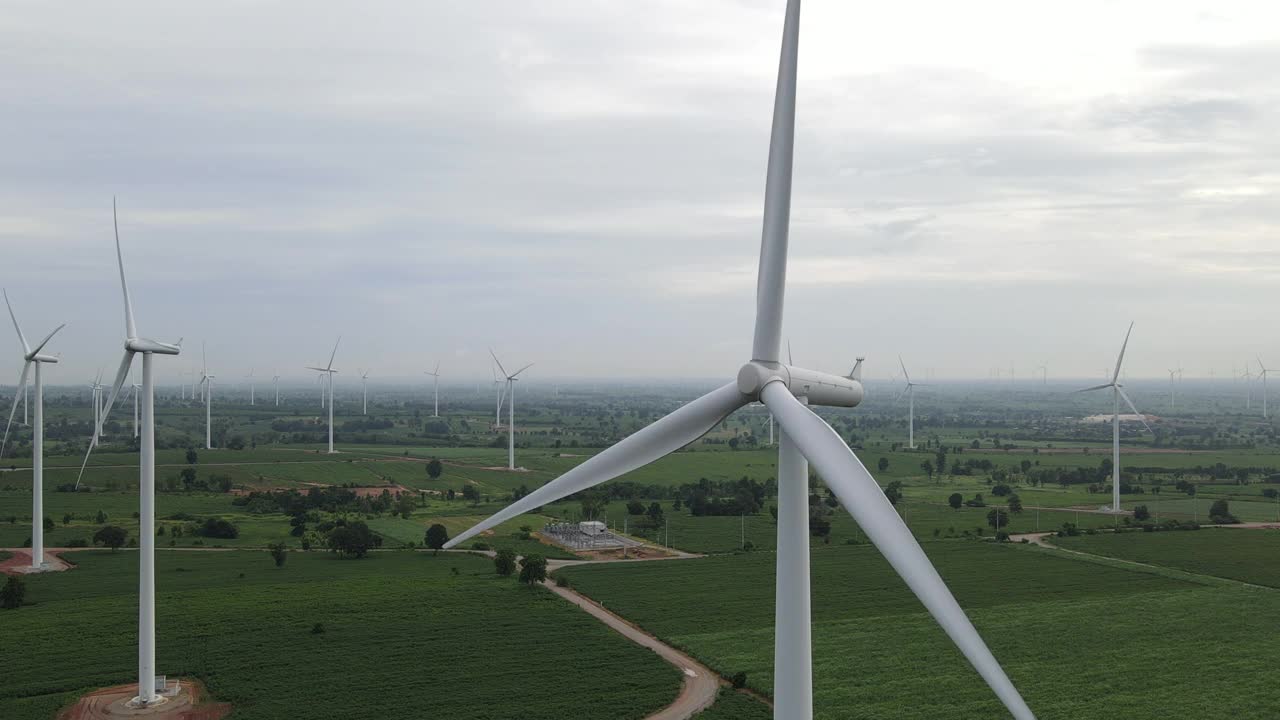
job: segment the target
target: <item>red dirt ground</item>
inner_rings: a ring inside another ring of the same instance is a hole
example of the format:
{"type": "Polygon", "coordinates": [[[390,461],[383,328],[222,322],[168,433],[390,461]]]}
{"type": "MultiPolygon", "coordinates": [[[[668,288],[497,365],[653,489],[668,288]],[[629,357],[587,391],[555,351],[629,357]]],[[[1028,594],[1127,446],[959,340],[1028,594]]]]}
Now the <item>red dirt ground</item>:
{"type": "MultiPolygon", "coordinates": [[[[24,575],[30,573],[31,557],[31,550],[27,548],[13,548],[5,550],[12,553],[11,557],[0,562],[0,574],[13,575],[24,575]]],[[[45,548],[45,561],[49,566],[45,572],[55,572],[68,570],[73,568],[74,564],[61,557],[61,553],[65,549],[55,548],[45,548]]]]}
{"type": "Polygon", "coordinates": [[[167,709],[163,706],[151,711],[112,712],[112,704],[120,700],[131,698],[137,691],[136,683],[97,690],[83,697],[74,705],[64,710],[57,716],[57,720],[111,720],[128,717],[133,717],[160,720],[219,720],[232,711],[232,705],[225,703],[200,703],[206,692],[201,684],[190,679],[182,678],[183,696],[189,693],[190,702],[175,702],[173,706],[167,709]]]}

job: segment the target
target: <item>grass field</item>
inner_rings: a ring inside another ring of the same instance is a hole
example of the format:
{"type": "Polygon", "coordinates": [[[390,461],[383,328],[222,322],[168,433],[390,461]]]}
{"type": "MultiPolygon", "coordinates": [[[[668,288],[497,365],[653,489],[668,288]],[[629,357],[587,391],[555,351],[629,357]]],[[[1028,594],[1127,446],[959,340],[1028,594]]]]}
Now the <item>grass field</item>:
{"type": "MultiPolygon", "coordinates": [[[[321,553],[291,553],[284,568],[275,568],[266,552],[158,552],[158,664],[161,672],[202,677],[215,697],[235,704],[235,720],[306,717],[383,718],[443,717],[476,720],[498,717],[545,718],[640,718],[673,699],[680,685],[679,673],[647,651],[633,645],[541,588],[531,589],[493,575],[490,561],[459,554],[380,553],[363,560],[343,560],[321,553]],[[312,634],[314,623],[324,623],[324,634],[312,634]]],[[[87,689],[136,680],[136,552],[91,551],[74,554],[77,570],[28,578],[27,606],[0,614],[7,651],[0,655],[0,718],[47,718],[87,689]]]]}
{"type": "Polygon", "coordinates": [[[695,716],[698,720],[771,720],[773,716],[772,711],[769,706],[747,695],[723,688],[719,694],[714,705],[707,710],[695,716]]]}
{"type": "MultiPolygon", "coordinates": [[[[1280,688],[1256,681],[1280,660],[1269,630],[1280,620],[1280,596],[1233,586],[1210,586],[1053,555],[1036,549],[971,542],[928,543],[926,550],[1016,684],[1040,717],[1103,718],[1128,717],[1272,717],[1280,702],[1280,688]]],[[[813,552],[813,602],[816,717],[828,720],[859,718],[969,718],[1006,716],[988,689],[875,551],[865,547],[836,547],[813,552]]],[[[770,693],[772,681],[773,556],[759,553],[629,566],[586,566],[560,570],[579,589],[724,673],[747,672],[750,687],[770,693]]]]}
{"type": "Polygon", "coordinates": [[[1186,532],[1129,533],[1053,538],[1053,542],[1065,548],[1236,580],[1280,589],[1280,531],[1251,529],[1229,529],[1223,528],[1186,532]]]}

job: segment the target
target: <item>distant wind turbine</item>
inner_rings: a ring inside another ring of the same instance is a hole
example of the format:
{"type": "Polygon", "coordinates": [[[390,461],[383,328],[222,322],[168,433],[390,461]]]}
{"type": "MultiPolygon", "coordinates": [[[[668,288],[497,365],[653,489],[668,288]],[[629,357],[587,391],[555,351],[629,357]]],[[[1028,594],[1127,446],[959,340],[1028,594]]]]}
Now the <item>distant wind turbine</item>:
{"type": "Polygon", "coordinates": [[[1259,356],[1258,361],[1260,370],[1258,376],[1261,380],[1262,402],[1262,415],[1265,420],[1268,416],[1267,380],[1269,369],[1265,367],[1259,356]]]}
{"type": "Polygon", "coordinates": [[[438,394],[439,372],[440,364],[438,361],[433,371],[423,372],[427,375],[433,377],[433,394],[434,400],[433,413],[433,417],[438,417],[438,394]]]}
{"type": "Polygon", "coordinates": [[[3,458],[7,439],[19,400],[25,393],[29,371],[34,367],[34,380],[35,397],[32,456],[33,493],[32,508],[32,570],[44,569],[43,514],[43,448],[44,432],[43,409],[43,383],[41,366],[46,363],[53,364],[59,361],[58,357],[42,353],[45,346],[66,324],[60,325],[50,333],[33,349],[26,340],[5,291],[4,298],[22,347],[24,363],[18,384],[18,388],[3,438],[0,442],[0,458],[3,458]]]}
{"type": "Polygon", "coordinates": [[[809,529],[809,461],[832,492],[954,642],[1016,720],[1035,720],[1033,715],[878,484],[832,427],[809,409],[808,404],[851,408],[862,402],[863,388],[857,380],[781,364],[781,330],[786,276],[795,118],[796,79],[800,1],[789,0],[786,11],[767,170],[761,247],[755,309],[755,331],[751,359],[738,369],[736,379],[689,403],[590,458],[446,543],[445,548],[455,547],[502,522],[647,465],[696,441],[736,410],[756,400],[766,404],[782,430],[778,461],[777,575],[775,589],[774,717],[787,720],[811,720],[813,712],[809,529]]]}
{"type": "Polygon", "coordinates": [[[250,384],[251,406],[255,405],[255,387],[254,368],[251,367],[250,371],[246,376],[250,384]]]}
{"type": "MultiPolygon", "coordinates": [[[[124,301],[126,326],[125,353],[101,419],[103,423],[126,380],[134,354],[142,354],[142,435],[140,444],[139,580],[138,695],[129,704],[133,707],[145,707],[161,702],[163,698],[155,692],[155,516],[154,507],[155,495],[154,388],[152,364],[152,355],[179,355],[182,343],[170,344],[140,337],[137,333],[124,271],[117,226],[115,234],[117,254],[124,301]]],[[[85,465],[96,444],[99,429],[95,427],[95,435],[85,456],[85,465]]]]}
{"type": "Polygon", "coordinates": [[[279,406],[280,402],[279,387],[279,383],[280,377],[278,372],[273,374],[273,378],[272,379],[274,388],[275,398],[275,406],[279,406]]]}
{"type": "Polygon", "coordinates": [[[899,356],[905,382],[905,387],[898,397],[897,401],[901,401],[902,397],[907,396],[909,403],[909,440],[908,447],[915,450],[914,439],[914,388],[919,385],[925,385],[922,383],[912,383],[901,356],[899,356]]]}
{"type": "Polygon", "coordinates": [[[334,454],[333,395],[333,374],[337,372],[333,367],[333,363],[336,356],[336,352],[340,343],[341,337],[340,335],[332,352],[331,357],[327,366],[323,368],[308,366],[308,369],[314,370],[322,373],[321,377],[328,379],[328,454],[334,454]]]}
{"type": "Polygon", "coordinates": [[[357,369],[362,382],[362,414],[367,416],[367,385],[368,371],[357,369]]]}
{"type": "Polygon", "coordinates": [[[491,354],[500,371],[505,378],[508,396],[508,419],[509,453],[509,470],[515,470],[514,451],[514,437],[515,433],[514,418],[514,385],[519,375],[533,365],[533,362],[510,374],[507,373],[491,349],[491,354]]]}
{"type": "Polygon", "coordinates": [[[207,362],[205,351],[205,345],[202,341],[202,363],[201,380],[202,394],[206,407],[206,450],[212,450],[211,437],[211,412],[212,390],[212,381],[217,377],[208,371],[207,362]]]}
{"type": "Polygon", "coordinates": [[[1115,513],[1121,512],[1120,495],[1121,474],[1120,469],[1120,404],[1121,398],[1139,418],[1148,431],[1154,434],[1143,415],[1137,409],[1123,389],[1120,379],[1121,368],[1133,326],[1131,322],[1120,351],[1110,382],[1083,389],[1077,392],[1087,392],[1109,388],[1113,390],[1113,470],[1112,474],[1113,500],[1111,511],[1115,513]]]}

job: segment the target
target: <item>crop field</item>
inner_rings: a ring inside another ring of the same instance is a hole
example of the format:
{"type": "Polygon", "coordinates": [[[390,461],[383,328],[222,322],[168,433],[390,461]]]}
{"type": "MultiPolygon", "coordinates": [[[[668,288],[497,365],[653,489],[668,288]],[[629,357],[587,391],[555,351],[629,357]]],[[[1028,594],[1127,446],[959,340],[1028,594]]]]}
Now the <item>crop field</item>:
{"type": "Polygon", "coordinates": [[[1254,584],[1280,588],[1280,531],[1233,529],[1222,528],[1187,532],[1128,533],[1056,538],[1052,541],[1064,548],[1237,580],[1254,584]]]}
{"type": "MultiPolygon", "coordinates": [[[[157,659],[161,672],[202,677],[216,699],[234,703],[236,720],[295,717],[488,719],[494,717],[561,718],[640,718],[676,697],[680,674],[646,650],[633,645],[547,591],[493,575],[491,561],[460,554],[380,553],[361,560],[344,560],[322,553],[291,553],[284,568],[275,568],[266,552],[161,552],[157,564],[157,659]],[[554,657],[556,662],[530,662],[537,657],[554,657]]],[[[27,606],[3,615],[5,648],[26,648],[0,656],[0,718],[48,718],[87,689],[132,681],[136,666],[136,552],[87,551],[75,554],[76,571],[28,578],[27,606]]]]}
{"type": "Polygon", "coordinates": [[[695,716],[698,720],[771,720],[773,715],[769,706],[747,695],[723,688],[712,707],[695,716]]]}
{"type": "MultiPolygon", "coordinates": [[[[1082,718],[1149,717],[1272,717],[1280,702],[1280,688],[1256,681],[1280,660],[1270,629],[1280,620],[1280,596],[1236,586],[1205,585],[1058,556],[1032,548],[968,542],[927,543],[926,549],[993,651],[1039,716],[1082,718]],[[1141,608],[1139,623],[1129,611],[1116,613],[1116,608],[1141,608]]],[[[880,556],[868,547],[833,547],[813,552],[813,602],[816,717],[825,719],[1005,717],[999,703],[880,556]]],[[[749,687],[768,693],[772,685],[773,556],[762,553],[659,563],[560,569],[576,588],[725,673],[747,672],[749,687]]]]}

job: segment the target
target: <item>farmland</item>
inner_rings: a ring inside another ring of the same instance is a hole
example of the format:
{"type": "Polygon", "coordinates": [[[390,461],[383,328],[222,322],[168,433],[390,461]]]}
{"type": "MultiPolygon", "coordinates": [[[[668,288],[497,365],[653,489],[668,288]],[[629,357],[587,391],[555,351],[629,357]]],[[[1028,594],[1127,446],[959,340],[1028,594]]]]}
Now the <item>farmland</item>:
{"type": "MultiPolygon", "coordinates": [[[[632,645],[540,588],[531,589],[494,575],[490,561],[459,554],[380,553],[358,561],[317,553],[291,553],[284,567],[276,569],[266,552],[158,552],[158,662],[163,673],[200,676],[216,698],[236,704],[236,719],[296,717],[395,718],[445,717],[471,719],[515,716],[556,720],[566,717],[638,718],[672,700],[679,687],[679,673],[648,652],[632,645]],[[539,657],[556,657],[555,663],[529,661],[539,657]]],[[[47,718],[86,689],[131,681],[135,669],[136,552],[87,551],[75,554],[76,571],[29,578],[27,606],[4,615],[6,648],[24,647],[23,653],[6,652],[0,662],[0,718],[47,718]]]]}
{"type": "Polygon", "coordinates": [[[1068,549],[1183,570],[1189,572],[1226,578],[1280,589],[1280,531],[1228,529],[1224,528],[1187,532],[1130,533],[1054,538],[1052,542],[1068,549]]]}
{"type": "MultiPolygon", "coordinates": [[[[1239,587],[1208,586],[1061,557],[1022,547],[953,542],[926,544],[938,568],[1032,707],[1043,717],[1095,718],[1229,715],[1261,719],[1280,703],[1280,690],[1252,682],[1280,659],[1267,628],[1280,620],[1280,598],[1239,587]],[[1115,607],[1141,608],[1141,622],[1115,611],[1115,607]]],[[[837,547],[813,552],[815,716],[821,718],[963,718],[1004,716],[996,700],[874,550],[866,547],[837,547]]],[[[773,557],[767,553],[632,566],[590,566],[562,569],[574,586],[724,673],[747,672],[749,686],[768,693],[772,680],[773,557]]]]}

